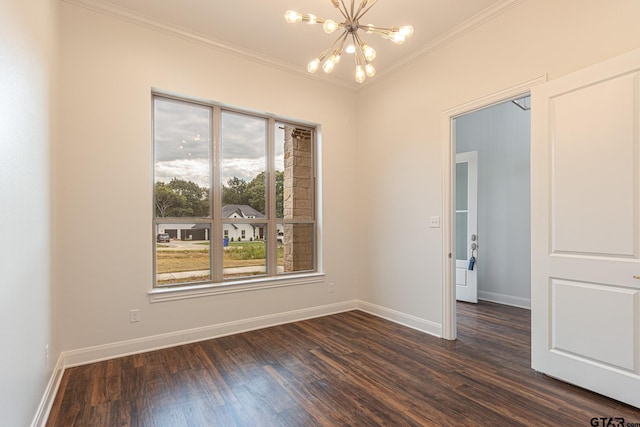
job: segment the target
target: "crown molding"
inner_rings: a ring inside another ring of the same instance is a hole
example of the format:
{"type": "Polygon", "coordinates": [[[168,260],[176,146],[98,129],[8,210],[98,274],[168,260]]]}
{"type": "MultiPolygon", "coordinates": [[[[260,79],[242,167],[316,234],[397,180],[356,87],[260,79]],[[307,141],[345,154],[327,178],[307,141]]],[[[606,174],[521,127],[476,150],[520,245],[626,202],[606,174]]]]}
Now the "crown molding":
{"type": "Polygon", "coordinates": [[[134,11],[99,0],[60,0],[64,3],[79,7],[146,28],[202,45],[209,48],[286,72],[334,87],[355,91],[355,86],[341,80],[337,80],[322,76],[310,74],[296,65],[281,60],[277,60],[265,55],[232,44],[226,41],[219,40],[183,27],[171,24],[166,22],[134,11]]]}
{"type": "Polygon", "coordinates": [[[165,22],[137,12],[99,0],[62,0],[62,2],[83,8],[137,25],[186,40],[226,53],[273,68],[300,76],[327,85],[356,92],[371,85],[421,59],[447,44],[453,42],[473,30],[492,20],[526,0],[503,0],[494,4],[429,42],[420,49],[406,56],[395,65],[379,73],[377,79],[369,80],[362,84],[352,83],[322,75],[310,74],[296,65],[281,60],[277,60],[257,52],[234,45],[226,41],[219,40],[191,30],[165,22]]]}
{"type": "Polygon", "coordinates": [[[373,84],[429,55],[444,46],[458,39],[477,28],[489,22],[518,5],[527,0],[503,0],[494,4],[437,37],[430,42],[426,44],[420,49],[406,56],[395,65],[379,73],[379,79],[366,81],[361,87],[365,87],[373,84]]]}
{"type": "Polygon", "coordinates": [[[475,29],[496,18],[526,0],[503,0],[495,3],[481,12],[464,21],[452,29],[444,33],[427,44],[412,54],[406,56],[399,66],[394,68],[408,65],[438,49],[443,46],[456,40],[475,29]]]}

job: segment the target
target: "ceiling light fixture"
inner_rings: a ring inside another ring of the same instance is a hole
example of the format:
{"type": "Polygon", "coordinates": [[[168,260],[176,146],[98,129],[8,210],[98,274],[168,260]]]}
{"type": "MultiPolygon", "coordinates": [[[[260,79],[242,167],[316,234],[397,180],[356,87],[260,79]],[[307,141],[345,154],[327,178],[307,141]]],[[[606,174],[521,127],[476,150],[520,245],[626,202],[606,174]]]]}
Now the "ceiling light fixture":
{"type": "Polygon", "coordinates": [[[348,8],[344,0],[331,0],[334,7],[338,10],[345,21],[339,23],[333,20],[320,18],[312,14],[304,14],[290,10],[285,13],[285,20],[289,23],[306,22],[310,24],[321,24],[325,32],[330,34],[342,28],[342,32],[338,37],[325,51],[308,63],[307,70],[311,73],[315,73],[322,62],[322,68],[326,73],[330,73],[339,61],[343,52],[353,53],[355,60],[355,78],[358,83],[363,83],[367,77],[373,77],[376,71],[372,63],[376,56],[376,50],[367,44],[357,32],[361,29],[368,34],[376,34],[397,44],[402,44],[414,31],[412,26],[390,27],[379,27],[369,24],[362,26],[359,22],[378,0],[359,0],[359,4],[356,9],[356,0],[351,0],[348,8]],[[345,48],[345,44],[350,37],[353,44],[345,48]]]}

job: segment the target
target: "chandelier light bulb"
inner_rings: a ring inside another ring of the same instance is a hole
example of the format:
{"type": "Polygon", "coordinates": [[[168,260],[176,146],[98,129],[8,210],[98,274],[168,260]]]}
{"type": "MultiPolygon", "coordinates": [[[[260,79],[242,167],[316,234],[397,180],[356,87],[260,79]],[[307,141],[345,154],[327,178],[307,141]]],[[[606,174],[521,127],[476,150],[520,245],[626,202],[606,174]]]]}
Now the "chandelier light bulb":
{"type": "Polygon", "coordinates": [[[330,34],[336,31],[339,27],[339,26],[335,21],[328,19],[323,23],[323,29],[326,33],[330,34]]]}
{"type": "Polygon", "coordinates": [[[307,71],[310,73],[315,73],[319,67],[320,59],[318,58],[316,58],[314,59],[308,63],[307,67],[307,71]]]}
{"type": "Polygon", "coordinates": [[[389,37],[389,39],[393,42],[397,44],[403,44],[406,40],[406,36],[403,34],[399,32],[392,32],[389,37]]]}
{"type": "Polygon", "coordinates": [[[356,82],[361,83],[363,83],[365,81],[366,77],[365,71],[362,65],[360,65],[360,64],[356,66],[355,76],[356,82]]]}
{"type": "Polygon", "coordinates": [[[367,63],[365,66],[365,70],[367,77],[373,77],[376,73],[375,67],[370,63],[367,63]]]}
{"type": "Polygon", "coordinates": [[[356,49],[354,45],[348,45],[345,50],[345,52],[351,54],[355,53],[356,49]]]}
{"type": "Polygon", "coordinates": [[[315,15],[311,14],[307,14],[306,19],[310,25],[316,24],[318,22],[318,18],[315,15]]]}
{"type": "Polygon", "coordinates": [[[405,37],[409,37],[413,35],[414,31],[414,30],[413,26],[409,25],[405,26],[401,26],[399,29],[399,33],[403,34],[405,37]]]}
{"type": "Polygon", "coordinates": [[[289,11],[286,11],[284,16],[287,23],[296,23],[302,21],[302,14],[292,10],[287,10],[289,11]]]}
{"type": "Polygon", "coordinates": [[[376,50],[370,46],[366,44],[362,46],[363,53],[367,61],[373,61],[376,57],[376,50]]]}
{"type": "Polygon", "coordinates": [[[335,58],[333,55],[327,59],[323,65],[323,71],[328,74],[332,72],[336,63],[335,58]]]}

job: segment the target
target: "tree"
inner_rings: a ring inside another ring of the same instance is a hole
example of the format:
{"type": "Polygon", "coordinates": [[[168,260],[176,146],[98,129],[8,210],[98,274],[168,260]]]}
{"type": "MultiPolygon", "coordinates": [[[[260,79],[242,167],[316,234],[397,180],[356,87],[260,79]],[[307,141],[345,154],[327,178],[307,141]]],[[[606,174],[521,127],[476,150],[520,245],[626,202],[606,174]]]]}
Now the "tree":
{"type": "MultiPolygon", "coordinates": [[[[247,204],[260,212],[266,213],[266,202],[265,204],[266,185],[265,172],[260,172],[253,180],[248,183],[246,188],[247,204]]],[[[284,175],[284,171],[276,171],[276,217],[281,218],[283,217],[283,197],[284,175]]]]}
{"type": "Polygon", "coordinates": [[[209,212],[208,198],[209,192],[208,188],[201,187],[194,182],[173,178],[167,186],[172,189],[185,200],[184,210],[181,214],[175,216],[207,216],[209,212]]]}
{"type": "Polygon", "coordinates": [[[246,192],[247,187],[247,183],[242,179],[234,177],[229,179],[226,185],[223,185],[223,189],[222,202],[223,205],[231,205],[229,204],[239,205],[248,204],[248,200],[246,192]]]}
{"type": "MultiPolygon", "coordinates": [[[[174,178],[169,183],[157,182],[155,188],[156,217],[207,217],[210,211],[209,188],[202,187],[191,181],[174,178]]],[[[243,179],[236,177],[229,179],[223,187],[222,205],[248,205],[260,212],[266,214],[266,173],[262,171],[248,183],[243,179]]],[[[276,171],[276,218],[283,218],[283,203],[284,171],[276,171]]]]}
{"type": "Polygon", "coordinates": [[[183,198],[172,189],[167,186],[162,182],[157,182],[155,186],[155,195],[156,217],[166,217],[173,209],[180,208],[184,205],[185,201],[183,198]]]}
{"type": "Polygon", "coordinates": [[[209,205],[209,190],[191,181],[183,180],[174,178],[167,184],[158,181],[155,186],[155,195],[156,217],[181,217],[208,216],[210,208],[209,205]]]}
{"type": "Polygon", "coordinates": [[[265,172],[260,172],[247,186],[247,204],[262,213],[265,213],[265,172]]]}

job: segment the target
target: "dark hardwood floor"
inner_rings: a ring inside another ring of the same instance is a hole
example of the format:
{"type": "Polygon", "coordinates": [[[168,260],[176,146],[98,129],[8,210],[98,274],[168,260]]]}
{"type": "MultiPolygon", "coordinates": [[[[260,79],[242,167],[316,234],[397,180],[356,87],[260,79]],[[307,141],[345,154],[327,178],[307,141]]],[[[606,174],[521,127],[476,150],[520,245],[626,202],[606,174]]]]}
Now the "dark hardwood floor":
{"type": "Polygon", "coordinates": [[[627,422],[640,423],[640,410],[538,374],[530,369],[530,314],[527,310],[487,303],[475,305],[458,303],[459,339],[454,342],[445,341],[358,311],[354,311],[68,369],[65,373],[48,421],[49,426],[381,426],[590,426],[592,417],[623,417],[627,422]]]}

